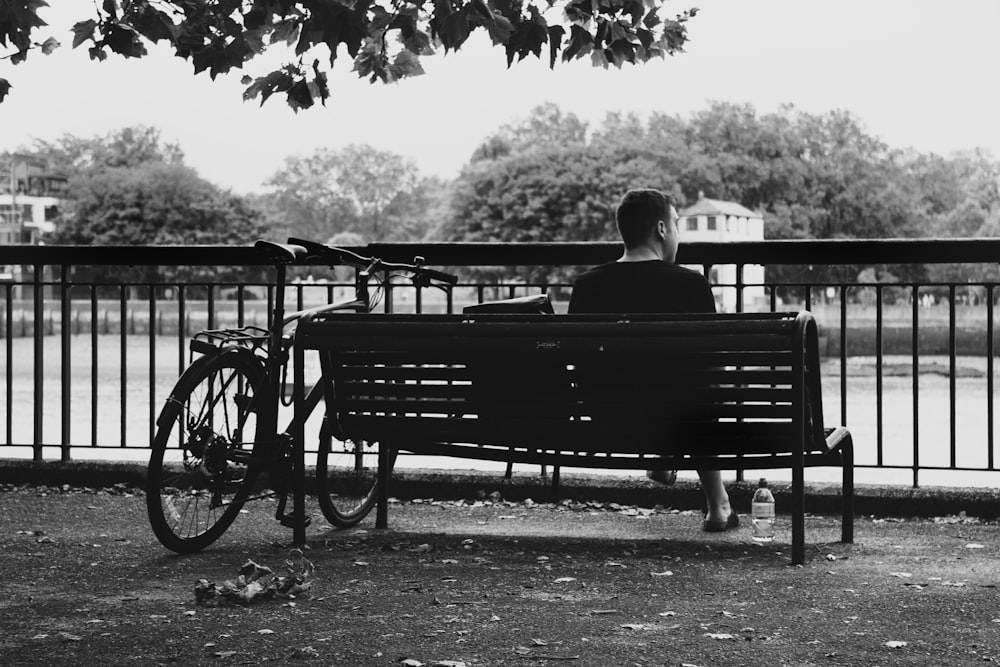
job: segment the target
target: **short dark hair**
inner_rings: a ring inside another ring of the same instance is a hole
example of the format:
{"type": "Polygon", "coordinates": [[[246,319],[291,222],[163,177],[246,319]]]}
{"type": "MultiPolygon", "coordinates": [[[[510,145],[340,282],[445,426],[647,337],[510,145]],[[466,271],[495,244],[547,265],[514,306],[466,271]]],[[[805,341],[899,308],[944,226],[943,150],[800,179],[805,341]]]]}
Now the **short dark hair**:
{"type": "Polygon", "coordinates": [[[662,220],[669,224],[670,208],[675,204],[672,196],[656,189],[642,188],[627,191],[623,196],[616,211],[616,219],[618,230],[626,248],[633,248],[641,245],[649,239],[658,221],[662,220]]]}

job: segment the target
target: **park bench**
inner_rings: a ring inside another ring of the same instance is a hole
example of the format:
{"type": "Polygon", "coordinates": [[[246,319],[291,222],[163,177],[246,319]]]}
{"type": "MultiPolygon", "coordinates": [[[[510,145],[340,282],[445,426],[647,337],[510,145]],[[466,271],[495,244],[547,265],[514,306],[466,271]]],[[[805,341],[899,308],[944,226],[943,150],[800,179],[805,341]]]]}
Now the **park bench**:
{"type": "Polygon", "coordinates": [[[550,315],[498,314],[432,315],[331,315],[303,319],[297,328],[297,346],[320,353],[330,425],[336,437],[379,442],[379,484],[376,527],[386,527],[391,468],[397,452],[582,468],[697,470],[792,469],[792,563],[804,562],[804,468],[815,466],[842,467],[842,541],[853,542],[853,443],[847,428],[824,428],[816,322],[808,312],[792,313],[669,315],[550,315]]]}

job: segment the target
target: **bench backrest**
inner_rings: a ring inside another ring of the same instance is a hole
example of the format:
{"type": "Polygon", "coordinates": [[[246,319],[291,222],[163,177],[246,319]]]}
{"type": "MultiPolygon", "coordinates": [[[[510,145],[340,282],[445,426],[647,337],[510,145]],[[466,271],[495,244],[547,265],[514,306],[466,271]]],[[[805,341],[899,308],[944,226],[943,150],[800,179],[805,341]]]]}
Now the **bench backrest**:
{"type": "Polygon", "coordinates": [[[334,314],[299,323],[297,344],[320,351],[327,392],[328,413],[339,437],[393,442],[400,449],[418,451],[442,443],[471,443],[477,446],[556,452],[644,455],[697,453],[716,456],[753,455],[824,450],[815,320],[807,313],[783,314],[641,315],[366,315],[334,314]]]}

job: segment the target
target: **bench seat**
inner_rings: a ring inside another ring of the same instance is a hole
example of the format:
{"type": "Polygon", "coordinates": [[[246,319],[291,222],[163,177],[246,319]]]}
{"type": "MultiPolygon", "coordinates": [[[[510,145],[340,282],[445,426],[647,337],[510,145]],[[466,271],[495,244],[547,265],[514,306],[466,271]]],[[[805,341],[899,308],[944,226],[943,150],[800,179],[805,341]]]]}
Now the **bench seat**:
{"type": "Polygon", "coordinates": [[[320,352],[328,419],[336,438],[378,441],[380,456],[377,526],[386,526],[390,462],[397,451],[519,463],[614,469],[792,469],[792,561],[804,561],[804,467],[835,466],[843,468],[843,541],[853,540],[853,443],[846,427],[824,428],[816,324],[809,312],[796,313],[665,315],[372,315],[330,314],[302,319],[296,330],[296,345],[320,352]]]}

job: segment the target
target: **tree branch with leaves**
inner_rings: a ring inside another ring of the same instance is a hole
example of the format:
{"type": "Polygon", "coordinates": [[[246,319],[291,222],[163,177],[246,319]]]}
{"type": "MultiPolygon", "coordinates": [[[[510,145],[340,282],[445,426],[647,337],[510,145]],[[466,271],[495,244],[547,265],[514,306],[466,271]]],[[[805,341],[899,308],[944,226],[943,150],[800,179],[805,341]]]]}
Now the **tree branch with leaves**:
{"type": "MultiPolygon", "coordinates": [[[[195,75],[206,70],[211,78],[245,67],[257,57],[276,47],[290,51],[287,63],[260,76],[244,75],[244,99],[264,101],[280,93],[296,111],[327,101],[331,93],[327,73],[345,51],[359,77],[386,83],[424,73],[420,58],[442,49],[447,53],[460,50],[475,31],[486,32],[496,47],[502,47],[509,67],[531,55],[547,59],[551,68],[559,61],[587,58],[596,66],[606,67],[640,63],[682,51],[687,39],[687,23],[698,9],[685,10],[670,20],[659,15],[666,0],[105,0],[92,8],[81,2],[85,15],[73,27],[73,48],[87,46],[91,59],[104,60],[112,53],[128,58],[147,56],[147,43],[167,42],[176,56],[192,63],[195,75]]],[[[0,46],[13,51],[5,57],[15,64],[25,59],[31,50],[49,51],[59,45],[54,38],[36,42],[34,35],[46,26],[38,12],[49,5],[43,0],[5,0],[0,3],[0,46]]],[[[7,79],[0,78],[0,102],[12,86],[7,79]]]]}

